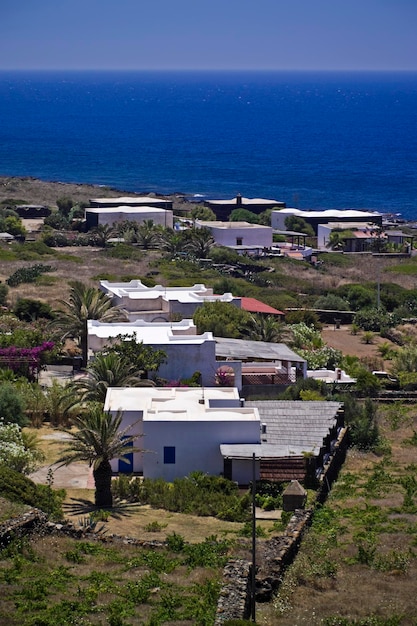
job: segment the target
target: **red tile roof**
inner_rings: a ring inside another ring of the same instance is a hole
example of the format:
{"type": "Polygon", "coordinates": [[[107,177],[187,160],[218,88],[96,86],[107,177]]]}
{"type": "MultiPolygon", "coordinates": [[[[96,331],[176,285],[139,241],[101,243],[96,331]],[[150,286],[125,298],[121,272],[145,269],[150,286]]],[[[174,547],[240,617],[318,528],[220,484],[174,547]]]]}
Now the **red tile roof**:
{"type": "Polygon", "coordinates": [[[252,313],[262,313],[271,315],[284,316],[284,313],[258,300],[254,298],[246,297],[241,297],[241,307],[242,309],[252,313]]]}

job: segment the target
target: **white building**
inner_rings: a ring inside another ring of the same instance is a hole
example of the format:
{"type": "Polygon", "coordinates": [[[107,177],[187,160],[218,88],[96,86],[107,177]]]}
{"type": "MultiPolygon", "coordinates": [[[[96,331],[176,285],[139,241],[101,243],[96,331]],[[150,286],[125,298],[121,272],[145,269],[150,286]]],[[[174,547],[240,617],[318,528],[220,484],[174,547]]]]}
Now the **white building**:
{"type": "Polygon", "coordinates": [[[349,209],[339,210],[335,209],[325,210],[302,210],[294,208],[281,208],[283,209],[271,211],[271,227],[275,230],[289,230],[284,221],[289,217],[298,217],[304,220],[313,227],[316,233],[318,224],[324,224],[330,222],[339,221],[341,222],[345,221],[370,222],[382,224],[382,214],[378,212],[373,212],[349,209]]]}
{"type": "Polygon", "coordinates": [[[122,206],[111,207],[89,207],[85,209],[85,217],[88,230],[99,225],[104,225],[113,226],[116,222],[130,221],[140,224],[147,220],[152,220],[155,225],[160,225],[166,228],[173,228],[173,211],[160,208],[156,206],[122,206]]]}
{"type": "MultiPolygon", "coordinates": [[[[116,460],[112,461],[113,472],[141,472],[145,478],[162,478],[169,481],[188,475],[191,471],[201,471],[213,475],[222,475],[224,471],[224,462],[220,447],[224,444],[260,444],[260,420],[257,407],[243,407],[236,388],[110,388],[107,392],[104,410],[115,414],[120,410],[123,414],[122,428],[134,424],[129,434],[139,434],[140,438],[136,445],[147,451],[130,454],[131,465],[116,460]]],[[[252,478],[252,463],[246,459],[235,463],[233,467],[233,479],[244,485],[248,484],[252,478]]],[[[259,461],[256,468],[259,476],[259,461]]]]}
{"type": "Polygon", "coordinates": [[[94,320],[88,320],[87,326],[88,338],[88,352],[90,357],[107,346],[111,345],[113,340],[120,335],[131,336],[135,335],[136,342],[151,346],[155,349],[164,351],[166,355],[166,362],[161,365],[157,375],[169,381],[177,381],[191,377],[196,372],[201,372],[201,385],[210,386],[215,384],[216,369],[219,365],[216,361],[216,345],[212,333],[208,332],[198,335],[196,327],[191,320],[186,319],[175,323],[163,322],[147,322],[140,320],[128,323],[104,323],[94,320]]]}
{"type": "Polygon", "coordinates": [[[257,214],[259,214],[269,209],[281,207],[286,207],[285,202],[275,200],[259,198],[246,198],[238,194],[235,198],[219,200],[210,200],[203,203],[215,213],[217,219],[223,220],[228,219],[232,211],[236,209],[245,209],[257,214]]]}
{"type": "Polygon", "coordinates": [[[191,287],[166,287],[159,285],[152,287],[147,287],[139,280],[133,280],[128,283],[111,283],[107,281],[100,281],[100,289],[110,296],[114,304],[123,308],[127,312],[130,322],[139,319],[150,321],[170,321],[173,315],[177,314],[190,319],[197,308],[205,302],[213,302],[218,301],[232,303],[241,309],[241,300],[230,293],[225,293],[221,295],[213,295],[213,288],[209,288],[202,284],[196,284],[191,287]]]}
{"type": "Polygon", "coordinates": [[[133,197],[127,196],[123,197],[97,198],[90,199],[90,203],[91,207],[102,208],[111,208],[123,206],[132,207],[157,207],[163,209],[169,210],[173,208],[173,202],[164,198],[158,198],[150,196],[137,196],[133,197]]]}
{"type": "Polygon", "coordinates": [[[267,226],[245,222],[236,222],[206,221],[196,220],[195,225],[198,228],[206,227],[210,230],[216,244],[234,249],[239,252],[245,252],[249,249],[257,249],[261,251],[265,248],[271,248],[273,240],[273,229],[267,226]]]}

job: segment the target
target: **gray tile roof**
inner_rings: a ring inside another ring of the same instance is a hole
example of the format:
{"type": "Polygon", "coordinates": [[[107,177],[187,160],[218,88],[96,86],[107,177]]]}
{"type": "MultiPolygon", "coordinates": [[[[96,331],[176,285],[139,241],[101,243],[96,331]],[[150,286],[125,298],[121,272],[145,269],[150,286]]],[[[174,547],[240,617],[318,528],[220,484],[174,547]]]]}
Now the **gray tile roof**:
{"type": "Polygon", "coordinates": [[[286,446],[294,450],[314,451],[318,453],[326,436],[337,426],[339,418],[338,411],[343,407],[342,403],[321,401],[247,401],[244,406],[257,407],[260,415],[261,422],[266,425],[266,433],[261,435],[262,443],[275,445],[280,447],[286,446]]]}
{"type": "Polygon", "coordinates": [[[280,343],[275,343],[216,337],[216,357],[225,358],[230,357],[243,360],[248,359],[280,360],[304,363],[304,359],[290,349],[286,344],[280,343]]]}

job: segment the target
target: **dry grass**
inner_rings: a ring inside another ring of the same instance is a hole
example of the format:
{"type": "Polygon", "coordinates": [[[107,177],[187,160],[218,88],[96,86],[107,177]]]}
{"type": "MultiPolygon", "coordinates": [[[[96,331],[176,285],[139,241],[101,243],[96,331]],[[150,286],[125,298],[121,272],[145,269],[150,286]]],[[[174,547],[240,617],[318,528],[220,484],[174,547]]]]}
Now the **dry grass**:
{"type": "Polygon", "coordinates": [[[361,620],[373,618],[367,624],[378,626],[396,625],[401,626],[415,626],[417,619],[415,599],[417,568],[417,494],[414,495],[414,508],[404,508],[405,489],[400,485],[401,476],[415,476],[416,447],[404,443],[417,429],[417,408],[413,405],[395,417],[392,406],[380,407],[380,428],[391,446],[391,454],[383,458],[373,454],[350,451],[340,476],[325,508],[335,511],[339,530],[334,537],[335,521],[330,517],[318,534],[313,530],[309,532],[294,563],[289,569],[275,603],[258,606],[257,623],[278,626],[321,625],[326,618],[332,626],[365,623],[361,620]],[[369,563],[358,560],[360,542],[367,548],[375,542],[375,557],[369,556],[369,563]],[[334,575],[326,575],[326,567],[335,566],[334,575]],[[375,494],[370,491],[370,484],[374,484],[375,494]],[[381,469],[385,478],[377,478],[381,469]],[[349,476],[354,478],[349,489],[349,476]]]}
{"type": "MultiPolygon", "coordinates": [[[[213,535],[224,538],[235,538],[242,527],[241,523],[225,522],[212,517],[202,517],[166,511],[161,509],[155,509],[147,505],[123,503],[117,504],[109,514],[108,521],[103,523],[106,533],[132,537],[144,540],[153,540],[164,541],[166,537],[174,532],[183,536],[186,541],[192,543],[201,542],[207,537],[213,535]],[[160,530],[151,531],[147,528],[156,522],[160,525],[160,530]]],[[[94,503],[94,491],[81,489],[67,489],[67,496],[64,503],[64,512],[65,518],[77,523],[95,510],[94,503]]]]}

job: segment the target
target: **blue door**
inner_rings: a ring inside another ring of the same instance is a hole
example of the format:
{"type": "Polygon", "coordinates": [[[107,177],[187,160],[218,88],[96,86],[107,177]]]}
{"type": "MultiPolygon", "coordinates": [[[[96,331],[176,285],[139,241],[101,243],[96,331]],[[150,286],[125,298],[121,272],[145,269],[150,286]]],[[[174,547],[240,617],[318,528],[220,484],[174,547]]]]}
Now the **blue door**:
{"type": "Polygon", "coordinates": [[[119,459],[118,469],[119,473],[124,473],[129,474],[133,473],[133,452],[128,452],[128,448],[133,448],[133,441],[128,442],[125,447],[126,451],[125,456],[127,460],[119,459]]]}

